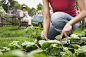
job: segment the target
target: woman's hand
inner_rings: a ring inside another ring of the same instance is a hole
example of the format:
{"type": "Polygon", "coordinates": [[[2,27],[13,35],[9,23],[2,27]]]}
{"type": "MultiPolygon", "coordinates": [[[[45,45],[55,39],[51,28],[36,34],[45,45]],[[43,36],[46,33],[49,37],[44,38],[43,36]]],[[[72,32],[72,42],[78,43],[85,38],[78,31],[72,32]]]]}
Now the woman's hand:
{"type": "Polygon", "coordinates": [[[47,40],[47,37],[44,36],[44,29],[41,33],[41,37],[46,40],[47,40]]]}
{"type": "Polygon", "coordinates": [[[66,38],[71,32],[71,27],[72,27],[68,22],[63,29],[61,35],[61,40],[63,36],[63,34],[66,38]]]}
{"type": "Polygon", "coordinates": [[[23,17],[27,17],[27,15],[25,13],[23,17]]]}
{"type": "Polygon", "coordinates": [[[84,20],[82,19],[86,17],[86,7],[85,0],[77,0],[78,5],[80,9],[80,13],[73,19],[68,22],[63,29],[61,34],[61,38],[62,40],[62,36],[65,35],[66,38],[71,32],[70,29],[71,31],[71,26],[81,21],[82,20],[84,20]]]}

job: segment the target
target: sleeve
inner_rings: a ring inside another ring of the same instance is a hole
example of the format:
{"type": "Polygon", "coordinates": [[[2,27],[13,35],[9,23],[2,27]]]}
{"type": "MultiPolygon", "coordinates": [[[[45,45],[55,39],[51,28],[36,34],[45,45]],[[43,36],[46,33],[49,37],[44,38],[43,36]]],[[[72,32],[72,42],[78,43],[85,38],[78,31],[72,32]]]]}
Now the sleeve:
{"type": "Polygon", "coordinates": [[[26,11],[26,15],[29,16],[28,13],[28,11],[26,11]]]}
{"type": "Polygon", "coordinates": [[[23,13],[24,12],[20,11],[20,17],[23,17],[23,13]]]}
{"type": "Polygon", "coordinates": [[[30,17],[27,10],[27,15],[29,19],[32,19],[31,15],[30,17]]]}

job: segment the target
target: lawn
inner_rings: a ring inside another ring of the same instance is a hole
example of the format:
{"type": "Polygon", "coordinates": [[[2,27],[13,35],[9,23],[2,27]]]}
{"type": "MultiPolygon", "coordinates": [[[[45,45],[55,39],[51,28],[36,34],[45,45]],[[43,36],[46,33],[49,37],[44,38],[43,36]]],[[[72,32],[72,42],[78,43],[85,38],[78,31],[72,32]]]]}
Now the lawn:
{"type": "Polygon", "coordinates": [[[2,47],[6,46],[10,43],[14,41],[20,41],[20,43],[25,41],[29,41],[32,42],[36,39],[32,38],[29,38],[24,36],[24,30],[27,28],[23,27],[23,29],[18,29],[18,26],[2,26],[4,27],[0,27],[0,47],[2,47]]]}
{"type": "MultiPolygon", "coordinates": [[[[32,26],[27,28],[23,27],[21,28],[23,29],[18,29],[18,26],[2,26],[4,27],[0,27],[0,51],[1,49],[0,53],[0,57],[14,57],[12,56],[17,57],[32,57],[30,56],[39,57],[59,57],[57,56],[62,57],[77,57],[79,55],[80,55],[79,57],[84,57],[84,55],[83,55],[85,51],[83,50],[86,49],[86,43],[83,39],[82,37],[86,37],[86,32],[84,29],[84,31],[79,28],[74,32],[73,32],[74,34],[71,35],[71,39],[66,38],[61,41],[53,40],[46,41],[44,40],[40,40],[39,43],[35,44],[34,41],[37,37],[38,41],[41,37],[39,36],[41,33],[43,29],[44,28],[36,27],[32,27],[32,26]],[[76,33],[80,33],[76,35],[75,33],[76,33]],[[18,40],[18,44],[17,42],[18,40]],[[81,51],[83,52],[80,52],[81,51]]],[[[60,35],[56,36],[60,39],[60,35]]]]}
{"type": "MultiPolygon", "coordinates": [[[[20,43],[25,42],[23,41],[28,41],[32,42],[36,39],[34,38],[29,38],[25,36],[24,31],[26,28],[24,27],[21,28],[23,29],[18,29],[18,26],[2,26],[4,27],[0,27],[0,47],[2,47],[6,46],[13,41],[20,41],[20,43]]],[[[78,33],[82,32],[82,30],[78,28],[74,33],[78,33]]],[[[57,37],[60,38],[60,35],[57,37]]],[[[40,33],[41,35],[41,32],[40,33]]]]}

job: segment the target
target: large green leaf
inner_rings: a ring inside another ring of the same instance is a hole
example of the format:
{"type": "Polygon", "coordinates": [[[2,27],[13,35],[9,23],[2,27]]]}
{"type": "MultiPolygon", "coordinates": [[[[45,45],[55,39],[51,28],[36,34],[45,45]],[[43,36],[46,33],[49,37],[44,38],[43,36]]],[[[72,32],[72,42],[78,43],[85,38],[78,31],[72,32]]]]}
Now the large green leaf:
{"type": "Polygon", "coordinates": [[[83,46],[77,49],[75,49],[75,53],[77,57],[85,57],[86,55],[86,46],[83,46]],[[81,55],[82,54],[84,55],[81,55]]]}
{"type": "Polygon", "coordinates": [[[33,42],[24,41],[26,42],[22,43],[22,47],[25,49],[29,49],[31,47],[35,49],[37,49],[39,47],[33,42]]]}
{"type": "Polygon", "coordinates": [[[23,51],[18,50],[14,50],[9,52],[3,53],[5,54],[0,56],[1,57],[26,57],[23,51]]]}
{"type": "Polygon", "coordinates": [[[13,41],[13,42],[8,45],[8,46],[11,50],[14,49],[20,49],[21,48],[18,44],[19,41],[13,41]]]}
{"type": "Polygon", "coordinates": [[[34,55],[38,54],[44,51],[39,49],[37,50],[32,51],[28,53],[27,52],[27,57],[36,57],[34,55]]]}

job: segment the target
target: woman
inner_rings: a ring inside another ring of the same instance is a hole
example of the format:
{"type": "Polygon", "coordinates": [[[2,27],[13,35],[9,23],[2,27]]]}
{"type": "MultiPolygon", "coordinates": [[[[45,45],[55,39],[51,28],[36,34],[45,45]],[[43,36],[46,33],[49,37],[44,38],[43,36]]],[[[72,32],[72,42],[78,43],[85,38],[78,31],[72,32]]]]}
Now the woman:
{"type": "Polygon", "coordinates": [[[76,0],[43,0],[44,14],[44,15],[43,30],[44,28],[43,32],[45,33],[43,33],[45,37],[46,40],[47,38],[53,40],[57,35],[61,34],[61,40],[63,36],[67,37],[70,33],[71,35],[71,32],[74,32],[77,28],[79,25],[78,21],[79,23],[82,19],[83,21],[84,16],[85,18],[86,16],[85,1],[83,0],[77,0],[78,5],[81,11],[78,15],[76,12],[76,0]],[[50,19],[49,5],[49,4],[49,2],[52,8],[53,8],[53,12],[54,12],[52,16],[51,17],[50,19]],[[50,20],[51,18],[51,22],[50,20]]]}
{"type": "Polygon", "coordinates": [[[20,9],[22,10],[20,13],[20,17],[24,17],[21,19],[21,22],[28,22],[28,26],[31,26],[31,18],[28,14],[28,11],[26,10],[28,10],[26,6],[24,6],[20,9]]]}

